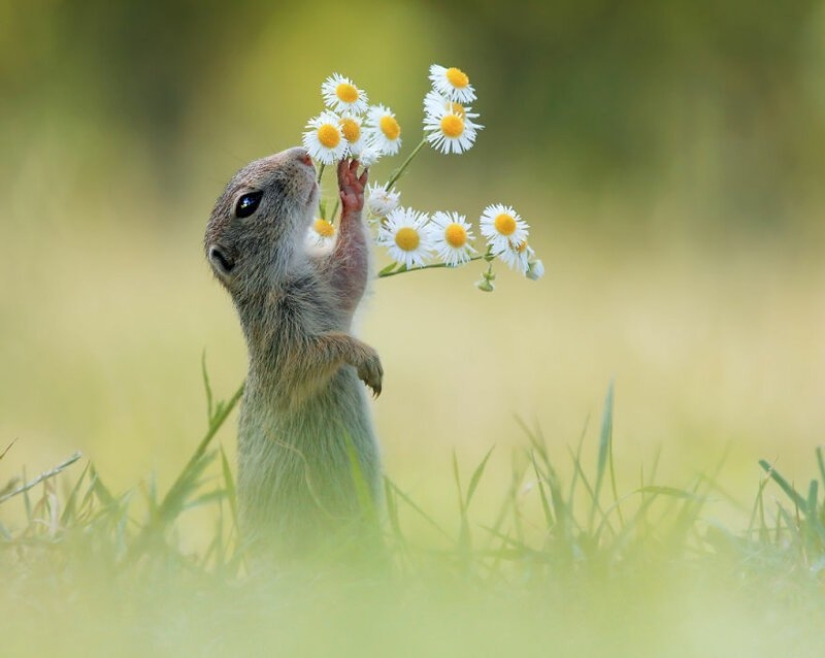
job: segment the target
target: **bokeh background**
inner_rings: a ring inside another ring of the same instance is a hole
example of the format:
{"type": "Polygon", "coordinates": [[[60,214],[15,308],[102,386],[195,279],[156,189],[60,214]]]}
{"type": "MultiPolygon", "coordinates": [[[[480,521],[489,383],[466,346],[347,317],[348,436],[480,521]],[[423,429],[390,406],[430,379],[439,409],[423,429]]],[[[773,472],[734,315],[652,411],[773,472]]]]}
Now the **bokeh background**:
{"type": "MultiPolygon", "coordinates": [[[[154,472],[163,488],[186,461],[207,424],[200,366],[204,351],[216,396],[229,397],[244,377],[246,355],[234,309],[202,258],[202,235],[212,204],[234,172],[246,162],[298,143],[305,121],[321,109],[319,85],[332,71],[348,75],[400,117],[407,154],[421,137],[422,102],[430,63],[462,67],[476,86],[483,130],[473,151],[458,157],[424,151],[402,183],[402,200],[423,210],[456,209],[474,219],[489,202],[512,203],[532,226],[533,242],[548,270],[535,284],[499,268],[498,290],[489,296],[473,289],[479,268],[411,274],[378,282],[361,322],[360,334],[380,351],[386,370],[384,393],[374,406],[389,476],[430,510],[453,508],[451,452],[468,472],[494,444],[489,486],[481,488],[478,500],[501,498],[513,453],[528,444],[518,420],[541,431],[560,464],[586,431],[585,454],[592,453],[603,396],[611,378],[616,382],[615,442],[618,476],[633,484],[661,450],[660,471],[669,484],[680,484],[728,457],[719,479],[722,488],[747,504],[758,486],[757,458],[775,460],[787,477],[807,479],[825,426],[825,230],[825,2],[732,0],[494,2],[290,2],[0,0],[0,411],[0,447],[17,440],[0,466],[0,481],[26,468],[33,475],[80,448],[114,489],[132,488],[154,472]]],[[[401,159],[377,165],[372,180],[384,180],[401,159]]],[[[233,452],[234,419],[219,438],[233,452]]]]}

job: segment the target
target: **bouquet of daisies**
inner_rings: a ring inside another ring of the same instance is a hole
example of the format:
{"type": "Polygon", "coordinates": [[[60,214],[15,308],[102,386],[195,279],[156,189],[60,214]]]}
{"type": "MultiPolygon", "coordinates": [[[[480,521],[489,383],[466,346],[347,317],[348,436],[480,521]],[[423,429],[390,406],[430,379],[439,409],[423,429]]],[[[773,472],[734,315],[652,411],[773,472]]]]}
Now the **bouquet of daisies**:
{"type": "MultiPolygon", "coordinates": [[[[385,248],[393,262],[378,273],[381,278],[416,270],[461,266],[474,261],[485,261],[487,266],[476,286],[483,291],[494,290],[493,264],[498,259],[530,279],[537,280],[544,274],[544,267],[527,240],[529,226],[512,207],[501,204],[488,205],[479,216],[480,235],[486,240],[486,247],[481,254],[474,247],[473,227],[462,214],[452,211],[423,212],[401,205],[397,181],[426,144],[443,154],[461,154],[472,147],[482,126],[475,121],[479,116],[470,105],[477,97],[467,75],[461,69],[431,65],[430,70],[431,89],[424,98],[423,138],[384,185],[368,185],[366,203],[377,244],[385,248]]],[[[346,77],[335,73],[321,85],[326,110],[309,121],[303,134],[303,145],[319,166],[319,183],[326,167],[346,158],[357,158],[363,166],[370,167],[384,157],[397,155],[402,147],[401,126],[391,109],[382,104],[370,105],[367,94],[346,77]]],[[[326,203],[321,200],[319,216],[310,229],[308,240],[317,247],[331,246],[335,239],[334,219],[338,204],[328,215],[326,203]]]]}

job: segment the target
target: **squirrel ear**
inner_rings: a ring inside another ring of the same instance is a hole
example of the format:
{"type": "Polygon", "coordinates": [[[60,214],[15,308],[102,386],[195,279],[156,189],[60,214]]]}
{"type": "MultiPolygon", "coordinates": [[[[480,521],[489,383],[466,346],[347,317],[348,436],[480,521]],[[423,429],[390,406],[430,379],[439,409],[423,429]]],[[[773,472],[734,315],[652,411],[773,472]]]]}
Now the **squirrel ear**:
{"type": "Polygon", "coordinates": [[[217,246],[213,244],[208,251],[208,259],[213,267],[220,276],[228,276],[234,268],[235,264],[234,260],[225,253],[217,246]]]}

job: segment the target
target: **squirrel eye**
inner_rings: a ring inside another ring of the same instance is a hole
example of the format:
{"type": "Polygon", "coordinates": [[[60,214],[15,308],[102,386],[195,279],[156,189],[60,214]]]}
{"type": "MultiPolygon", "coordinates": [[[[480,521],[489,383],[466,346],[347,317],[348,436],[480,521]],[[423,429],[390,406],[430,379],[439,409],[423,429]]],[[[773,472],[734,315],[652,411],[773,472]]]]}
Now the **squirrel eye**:
{"type": "Polygon", "coordinates": [[[235,211],[236,217],[243,218],[250,216],[257,210],[263,195],[263,191],[258,191],[254,192],[248,193],[240,197],[237,203],[235,211]]]}

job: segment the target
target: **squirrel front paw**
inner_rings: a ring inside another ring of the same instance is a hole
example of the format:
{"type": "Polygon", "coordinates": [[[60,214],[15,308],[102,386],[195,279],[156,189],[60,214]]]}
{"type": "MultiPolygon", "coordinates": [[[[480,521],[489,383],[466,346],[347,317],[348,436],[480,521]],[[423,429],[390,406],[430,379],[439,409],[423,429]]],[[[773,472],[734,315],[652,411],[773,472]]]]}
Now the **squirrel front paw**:
{"type": "Polygon", "coordinates": [[[368,176],[368,172],[365,168],[360,177],[356,174],[359,164],[358,160],[354,159],[349,161],[345,160],[340,161],[338,165],[338,178],[340,195],[342,206],[342,215],[355,212],[356,214],[362,210],[364,203],[364,191],[368,176]]]}
{"type": "Polygon", "coordinates": [[[376,398],[380,395],[382,388],[383,368],[379,357],[376,351],[372,348],[365,345],[365,350],[359,362],[355,364],[358,376],[366,385],[372,389],[373,394],[376,398]]]}

